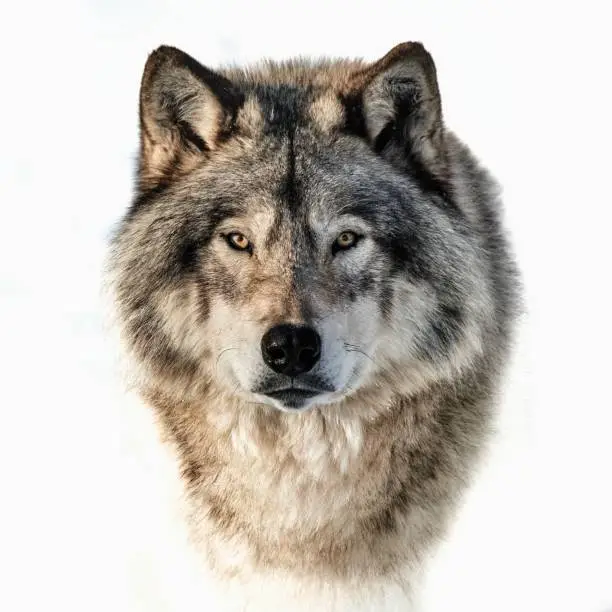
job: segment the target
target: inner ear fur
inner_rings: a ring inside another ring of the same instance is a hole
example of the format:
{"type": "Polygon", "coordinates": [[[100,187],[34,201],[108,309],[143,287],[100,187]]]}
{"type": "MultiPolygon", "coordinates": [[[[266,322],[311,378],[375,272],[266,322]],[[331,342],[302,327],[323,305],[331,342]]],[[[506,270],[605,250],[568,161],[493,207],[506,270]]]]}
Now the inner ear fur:
{"type": "Polygon", "coordinates": [[[363,128],[366,136],[375,150],[395,163],[418,165],[439,179],[447,175],[447,164],[441,101],[434,60],[421,43],[404,43],[395,47],[381,59],[355,74],[350,85],[349,99],[360,98],[363,120],[363,128]]]}
{"type": "Polygon", "coordinates": [[[140,179],[145,186],[152,186],[178,172],[188,170],[205,155],[214,150],[227,133],[243,98],[233,83],[223,76],[203,66],[189,55],[174,47],[162,46],[149,55],[143,74],[140,92],[140,179]]]}

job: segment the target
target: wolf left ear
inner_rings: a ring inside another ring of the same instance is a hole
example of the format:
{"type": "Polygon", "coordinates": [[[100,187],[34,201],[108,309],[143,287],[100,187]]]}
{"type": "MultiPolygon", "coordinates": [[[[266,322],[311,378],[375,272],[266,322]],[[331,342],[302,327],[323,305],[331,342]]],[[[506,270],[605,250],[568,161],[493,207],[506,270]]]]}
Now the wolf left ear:
{"type": "Polygon", "coordinates": [[[434,176],[441,179],[445,177],[447,167],[441,106],[435,66],[432,57],[420,43],[404,43],[397,46],[381,59],[355,75],[354,86],[360,90],[363,117],[366,134],[375,150],[395,164],[414,167],[419,166],[419,170],[424,169],[434,176]]]}
{"type": "Polygon", "coordinates": [[[178,49],[162,45],[148,57],[140,89],[140,110],[141,144],[139,173],[142,188],[150,188],[168,180],[178,173],[186,171],[216,147],[230,127],[232,119],[242,101],[241,94],[231,81],[199,64],[195,59],[178,49]]]}

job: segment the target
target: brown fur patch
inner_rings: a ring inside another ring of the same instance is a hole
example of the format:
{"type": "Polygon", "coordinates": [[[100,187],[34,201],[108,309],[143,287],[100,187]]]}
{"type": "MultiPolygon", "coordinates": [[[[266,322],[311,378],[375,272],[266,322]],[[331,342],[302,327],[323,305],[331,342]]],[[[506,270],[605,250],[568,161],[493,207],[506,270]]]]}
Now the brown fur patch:
{"type": "Polygon", "coordinates": [[[329,133],[343,126],[346,121],[345,111],[343,106],[337,96],[330,91],[326,91],[315,99],[311,104],[309,111],[311,121],[324,133],[329,133]]]}
{"type": "Polygon", "coordinates": [[[237,120],[237,126],[241,134],[247,137],[254,138],[260,134],[264,124],[264,119],[259,105],[253,96],[249,96],[239,110],[237,120]]]}

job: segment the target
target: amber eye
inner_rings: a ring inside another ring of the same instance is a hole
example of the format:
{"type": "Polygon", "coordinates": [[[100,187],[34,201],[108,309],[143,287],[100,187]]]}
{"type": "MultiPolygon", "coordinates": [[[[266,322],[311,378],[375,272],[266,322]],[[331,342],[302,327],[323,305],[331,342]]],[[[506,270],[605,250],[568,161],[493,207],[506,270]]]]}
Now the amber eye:
{"type": "Polygon", "coordinates": [[[346,250],[351,248],[355,246],[359,239],[358,235],[351,231],[347,231],[340,233],[332,246],[332,255],[341,250],[346,250]]]}
{"type": "Polygon", "coordinates": [[[252,251],[252,246],[249,240],[242,234],[238,232],[232,232],[225,237],[230,247],[236,250],[243,251],[252,251]]]}

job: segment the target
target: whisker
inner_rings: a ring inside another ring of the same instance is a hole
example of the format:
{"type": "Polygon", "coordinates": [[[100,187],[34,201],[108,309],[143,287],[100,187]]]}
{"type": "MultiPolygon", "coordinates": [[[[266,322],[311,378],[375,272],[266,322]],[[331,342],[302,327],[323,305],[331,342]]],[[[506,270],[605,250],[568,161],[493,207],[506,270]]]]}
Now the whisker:
{"type": "Polygon", "coordinates": [[[221,358],[226,352],[234,350],[240,350],[236,347],[231,347],[221,350],[217,357],[215,364],[215,370],[217,370],[219,362],[221,358]]]}
{"type": "Polygon", "coordinates": [[[376,365],[378,365],[375,359],[370,355],[364,351],[357,345],[352,344],[344,342],[344,346],[346,351],[349,352],[357,352],[363,355],[376,365]]]}
{"type": "Polygon", "coordinates": [[[345,350],[348,352],[355,352],[359,353],[363,355],[376,365],[378,365],[374,358],[369,355],[365,352],[364,351],[357,348],[346,348],[345,350]]]}
{"type": "MultiPolygon", "coordinates": [[[[361,349],[357,345],[353,345],[348,343],[344,343],[346,352],[357,352],[364,355],[378,367],[382,367],[375,359],[361,349]]],[[[399,375],[405,375],[401,368],[397,365],[393,363],[387,363],[385,367],[390,369],[395,372],[399,375]]]]}
{"type": "MultiPolygon", "coordinates": [[[[382,367],[374,358],[367,353],[362,350],[359,346],[344,342],[346,352],[358,352],[368,358],[373,363],[378,367],[382,367]]],[[[404,371],[396,364],[392,363],[387,363],[385,367],[390,369],[394,371],[400,375],[404,375],[404,371]]]]}
{"type": "Polygon", "coordinates": [[[272,407],[270,405],[263,402],[257,402],[248,401],[244,402],[246,405],[261,406],[268,407],[268,408],[272,407]]]}

